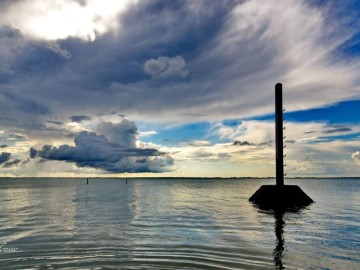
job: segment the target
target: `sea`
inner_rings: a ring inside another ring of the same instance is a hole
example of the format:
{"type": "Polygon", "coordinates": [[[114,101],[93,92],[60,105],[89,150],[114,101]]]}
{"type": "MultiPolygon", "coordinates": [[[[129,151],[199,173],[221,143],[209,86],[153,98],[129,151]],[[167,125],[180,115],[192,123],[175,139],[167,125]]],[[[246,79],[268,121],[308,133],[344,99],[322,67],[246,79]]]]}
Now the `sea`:
{"type": "Polygon", "coordinates": [[[0,180],[0,269],[173,269],[355,269],[360,269],[360,179],[285,179],[286,184],[297,184],[316,202],[298,211],[273,212],[261,210],[247,200],[262,184],[275,184],[275,179],[197,179],[131,178],[125,179],[91,178],[88,185],[86,178],[7,178],[0,180]]]}

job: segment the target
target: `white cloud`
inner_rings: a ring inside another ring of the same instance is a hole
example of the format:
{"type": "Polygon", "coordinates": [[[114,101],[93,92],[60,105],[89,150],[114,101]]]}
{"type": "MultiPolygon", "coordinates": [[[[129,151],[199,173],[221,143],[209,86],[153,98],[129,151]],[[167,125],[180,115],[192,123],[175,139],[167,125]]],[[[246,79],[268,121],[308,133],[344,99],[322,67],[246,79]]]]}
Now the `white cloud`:
{"type": "Polygon", "coordinates": [[[139,134],[140,137],[147,137],[158,134],[158,132],[154,131],[140,131],[139,134]]]}
{"type": "Polygon", "coordinates": [[[19,1],[15,1],[4,10],[0,12],[1,16],[0,22],[3,24],[8,24],[20,29],[24,34],[48,40],[64,39],[70,37],[75,37],[87,40],[94,40],[98,34],[102,34],[118,26],[117,16],[126,10],[128,6],[139,0],[123,0],[119,1],[105,0],[88,0],[80,2],[73,0],[54,0],[50,1],[44,0],[23,0],[19,1]]]}
{"type": "MultiPolygon", "coordinates": [[[[360,133],[360,125],[353,125],[350,127],[313,122],[307,123],[285,122],[287,127],[284,134],[286,135],[285,142],[287,146],[284,150],[285,155],[286,170],[287,176],[309,176],[313,175],[334,176],[352,176],[359,173],[359,168],[356,167],[349,157],[350,155],[355,161],[360,161],[360,154],[357,150],[360,146],[359,140],[343,140],[338,137],[342,135],[354,135],[360,133]]],[[[217,153],[216,149],[226,154],[230,157],[230,162],[235,161],[242,165],[246,164],[250,166],[257,164],[262,164],[269,175],[274,175],[275,166],[274,123],[265,121],[245,121],[234,127],[230,127],[219,123],[215,124],[212,130],[212,135],[217,135],[221,138],[235,143],[216,144],[208,147],[201,147],[193,148],[189,154],[190,148],[185,151],[178,149],[179,154],[174,153],[175,159],[180,155],[186,155],[196,159],[196,155],[192,154],[197,152],[210,153],[215,154],[207,158],[210,160],[217,153]]]]}
{"type": "MultiPolygon", "coordinates": [[[[343,125],[332,125],[321,122],[289,122],[285,121],[284,124],[285,129],[283,134],[286,136],[285,141],[298,142],[298,143],[303,142],[304,143],[324,140],[322,139],[334,137],[341,135],[348,135],[360,133],[360,125],[354,125],[350,127],[343,125]]],[[[265,121],[250,120],[248,121],[243,121],[238,125],[233,127],[225,125],[221,123],[215,123],[212,129],[212,133],[218,135],[221,139],[225,139],[233,141],[245,141],[252,144],[261,144],[271,142],[273,142],[275,138],[274,129],[275,131],[275,122],[265,121]]]]}
{"type": "Polygon", "coordinates": [[[360,152],[358,151],[355,152],[351,155],[352,159],[353,159],[358,162],[360,162],[360,152]]]}
{"type": "Polygon", "coordinates": [[[179,56],[173,57],[165,57],[161,56],[156,59],[151,59],[147,60],[144,64],[144,72],[148,74],[153,77],[159,77],[178,76],[183,77],[187,76],[188,72],[186,68],[186,62],[183,57],[179,56]]]}
{"type": "Polygon", "coordinates": [[[220,123],[215,124],[212,131],[219,135],[221,139],[229,139],[233,141],[246,141],[250,143],[255,144],[266,143],[274,140],[274,131],[275,125],[273,122],[257,121],[244,121],[237,126],[232,127],[224,125],[220,123]]]}

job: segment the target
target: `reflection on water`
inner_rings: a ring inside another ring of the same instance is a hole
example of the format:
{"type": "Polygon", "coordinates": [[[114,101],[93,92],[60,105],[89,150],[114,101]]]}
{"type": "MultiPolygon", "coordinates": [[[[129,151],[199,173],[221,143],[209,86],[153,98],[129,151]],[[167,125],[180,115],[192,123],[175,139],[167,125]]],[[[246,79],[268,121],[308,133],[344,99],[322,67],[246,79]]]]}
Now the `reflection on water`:
{"type": "Polygon", "coordinates": [[[273,252],[274,260],[275,265],[276,269],[285,269],[283,265],[282,258],[283,260],[284,254],[284,248],[285,244],[284,237],[284,229],[285,225],[284,218],[284,212],[282,211],[277,211],[274,213],[275,219],[275,228],[276,242],[276,246],[273,252]]]}
{"type": "Polygon", "coordinates": [[[266,180],[176,179],[129,179],[128,184],[123,180],[109,179],[92,179],[87,186],[86,179],[11,179],[0,181],[0,247],[3,242],[20,251],[9,254],[0,254],[0,269],[200,269],[283,269],[287,268],[314,269],[360,269],[359,238],[355,236],[360,227],[359,213],[360,209],[360,180],[349,181],[347,186],[338,181],[322,182],[318,180],[300,182],[301,186],[317,203],[299,212],[271,213],[256,209],[247,200],[261,184],[273,184],[266,180]]]}

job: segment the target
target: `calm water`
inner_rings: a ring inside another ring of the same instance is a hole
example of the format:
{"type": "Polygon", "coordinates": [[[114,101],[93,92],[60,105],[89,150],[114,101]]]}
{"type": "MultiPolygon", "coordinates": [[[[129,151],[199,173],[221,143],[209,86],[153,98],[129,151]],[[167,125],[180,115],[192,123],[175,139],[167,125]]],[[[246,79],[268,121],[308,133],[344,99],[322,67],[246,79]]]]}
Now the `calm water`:
{"type": "Polygon", "coordinates": [[[286,180],[290,184],[298,184],[316,203],[297,213],[275,214],[261,211],[249,204],[248,199],[262,184],[273,184],[274,180],[247,180],[143,179],[130,179],[126,185],[125,180],[109,179],[90,179],[90,184],[86,186],[86,179],[0,179],[0,269],[360,269],[360,179],[286,180]]]}

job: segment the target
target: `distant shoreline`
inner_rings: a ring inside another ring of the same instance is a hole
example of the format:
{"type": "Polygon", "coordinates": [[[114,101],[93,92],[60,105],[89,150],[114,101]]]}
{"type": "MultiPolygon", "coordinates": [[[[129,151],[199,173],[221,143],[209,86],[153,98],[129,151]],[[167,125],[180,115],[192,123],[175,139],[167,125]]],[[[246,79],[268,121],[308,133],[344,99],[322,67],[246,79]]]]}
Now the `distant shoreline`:
{"type": "MultiPolygon", "coordinates": [[[[0,177],[0,180],[7,179],[87,179],[85,178],[92,179],[119,179],[124,180],[129,179],[127,180],[136,179],[164,179],[162,180],[171,179],[205,179],[203,180],[210,179],[234,180],[243,179],[260,179],[258,180],[265,179],[275,179],[275,177],[162,177],[108,177],[88,177],[84,176],[74,177],[41,177],[33,176],[35,177],[27,176],[25,177],[0,177]]],[[[360,176],[346,177],[313,177],[309,176],[311,177],[288,177],[284,179],[292,180],[296,180],[321,179],[360,179],[360,176]]]]}

